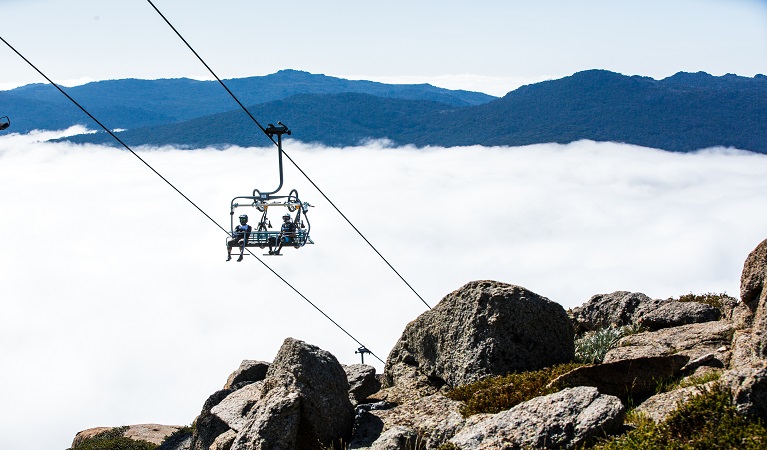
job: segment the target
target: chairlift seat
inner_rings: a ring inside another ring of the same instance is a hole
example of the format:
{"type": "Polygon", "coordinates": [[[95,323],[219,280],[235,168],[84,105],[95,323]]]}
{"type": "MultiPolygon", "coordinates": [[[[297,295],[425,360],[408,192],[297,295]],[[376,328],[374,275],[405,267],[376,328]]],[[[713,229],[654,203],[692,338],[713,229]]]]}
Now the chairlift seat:
{"type": "MultiPolygon", "coordinates": [[[[263,248],[268,247],[270,238],[274,238],[275,242],[279,239],[281,232],[277,231],[255,231],[251,232],[245,245],[245,247],[256,247],[263,248]]],[[[304,230],[298,230],[290,243],[284,245],[283,248],[291,246],[299,248],[307,244],[314,244],[314,243],[304,230]]]]}

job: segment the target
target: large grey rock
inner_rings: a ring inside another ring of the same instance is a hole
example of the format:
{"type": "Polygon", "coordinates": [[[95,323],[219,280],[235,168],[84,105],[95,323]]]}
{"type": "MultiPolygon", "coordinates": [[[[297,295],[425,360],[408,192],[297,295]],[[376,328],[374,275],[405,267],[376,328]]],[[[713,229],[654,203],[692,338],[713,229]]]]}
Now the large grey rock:
{"type": "Polygon", "coordinates": [[[617,291],[612,293],[595,295],[588,300],[584,305],[572,309],[571,313],[576,333],[598,330],[610,326],[622,326],[637,323],[644,314],[656,309],[668,301],[664,300],[655,300],[642,293],[634,293],[626,291],[617,291]]]}
{"type": "Polygon", "coordinates": [[[717,321],[686,325],[649,332],[638,333],[621,338],[616,347],[608,351],[604,359],[604,363],[647,357],[652,357],[676,354],[681,354],[687,356],[691,359],[696,359],[713,352],[717,357],[713,363],[725,368],[729,362],[729,352],[723,352],[717,351],[722,347],[730,347],[735,328],[729,321],[717,321]]]}
{"type": "Polygon", "coordinates": [[[379,391],[381,387],[381,384],[377,377],[375,367],[361,364],[353,364],[355,365],[343,366],[344,370],[347,376],[347,380],[349,384],[349,395],[351,402],[355,405],[366,399],[369,396],[379,391]]]}
{"type": "Polygon", "coordinates": [[[689,357],[683,355],[676,354],[662,356],[648,357],[604,363],[597,365],[580,367],[560,376],[552,382],[553,385],[576,386],[592,386],[597,388],[600,393],[616,396],[626,401],[630,398],[637,398],[651,394],[660,382],[669,379],[679,373],[680,369],[688,362],[689,357]]]}
{"type": "Polygon", "coordinates": [[[643,313],[640,320],[640,324],[652,330],[673,327],[695,323],[700,323],[714,321],[720,319],[720,313],[719,309],[703,303],[691,302],[668,301],[662,304],[655,309],[643,313]]]}
{"type": "Polygon", "coordinates": [[[624,408],[620,400],[616,397],[600,394],[594,387],[577,387],[533,399],[498,414],[489,417],[474,425],[465,427],[449,441],[463,449],[496,449],[559,448],[568,449],[582,447],[604,433],[614,433],[621,424],[624,408]]]}
{"type": "Polygon", "coordinates": [[[270,365],[268,362],[249,360],[243,360],[238,369],[233,372],[228,378],[226,383],[223,389],[235,389],[242,386],[244,384],[263,380],[266,376],[267,371],[270,365]]]}
{"type": "Polygon", "coordinates": [[[240,389],[220,391],[209,398],[196,422],[197,426],[193,440],[194,450],[313,449],[318,448],[332,448],[350,440],[353,426],[354,410],[348,398],[349,385],[343,368],[331,354],[316,347],[288,337],[284,342],[263,380],[242,385],[240,389]]]}
{"type": "Polygon", "coordinates": [[[267,373],[267,378],[288,374],[295,378],[294,390],[298,392],[300,399],[300,424],[297,438],[298,448],[316,448],[317,442],[329,446],[342,440],[347,443],[351,437],[354,420],[354,408],[349,399],[349,386],[346,375],[341,365],[333,355],[317,347],[288,337],[284,342],[267,373]]]}
{"type": "Polygon", "coordinates": [[[423,384],[456,386],[468,383],[488,375],[505,374],[514,371],[536,369],[572,360],[574,353],[573,332],[572,325],[565,311],[560,305],[521,287],[494,281],[474,281],[446,296],[433,308],[409,323],[388,357],[384,372],[385,387],[423,384]]]}

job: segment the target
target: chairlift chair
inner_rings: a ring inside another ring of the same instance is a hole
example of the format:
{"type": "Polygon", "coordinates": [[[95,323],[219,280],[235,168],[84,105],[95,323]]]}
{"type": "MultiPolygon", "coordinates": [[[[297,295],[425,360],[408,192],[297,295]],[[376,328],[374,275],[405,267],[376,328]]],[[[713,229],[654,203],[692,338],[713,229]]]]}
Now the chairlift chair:
{"type": "Polygon", "coordinates": [[[282,134],[292,134],[287,127],[279,121],[277,126],[269,124],[265,131],[270,138],[275,135],[277,136],[280,184],[276,189],[270,192],[262,192],[257,189],[253,190],[252,195],[234,197],[230,203],[230,236],[235,237],[235,213],[238,208],[255,208],[261,215],[258,225],[254,226],[244,245],[248,247],[257,247],[262,249],[269,246],[270,240],[273,246],[285,237],[281,231],[268,231],[272,226],[268,215],[269,211],[278,208],[285,208],[290,212],[295,212],[295,216],[291,220],[295,226],[294,236],[289,236],[289,241],[283,244],[283,248],[288,247],[299,249],[308,244],[315,244],[310,237],[310,230],[311,226],[307,215],[309,208],[313,206],[306,202],[301,202],[296,189],[292,189],[288,195],[275,195],[283,187],[282,146],[282,134]]]}

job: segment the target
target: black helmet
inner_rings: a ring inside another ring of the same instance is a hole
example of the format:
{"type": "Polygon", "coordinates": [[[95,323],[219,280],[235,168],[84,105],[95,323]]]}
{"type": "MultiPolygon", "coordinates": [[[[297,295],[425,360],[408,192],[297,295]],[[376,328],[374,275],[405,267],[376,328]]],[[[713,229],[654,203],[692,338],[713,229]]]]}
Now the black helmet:
{"type": "Polygon", "coordinates": [[[289,221],[291,218],[291,216],[287,213],[282,217],[284,221],[289,221]]]}
{"type": "Polygon", "coordinates": [[[240,214],[239,219],[241,224],[246,224],[248,221],[248,216],[245,214],[241,215],[240,214]]]}

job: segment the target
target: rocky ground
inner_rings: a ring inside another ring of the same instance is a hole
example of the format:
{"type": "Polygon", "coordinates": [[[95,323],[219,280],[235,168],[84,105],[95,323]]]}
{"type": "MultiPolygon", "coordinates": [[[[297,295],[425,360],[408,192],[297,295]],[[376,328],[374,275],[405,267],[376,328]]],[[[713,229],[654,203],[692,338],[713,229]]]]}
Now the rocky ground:
{"type": "MultiPolygon", "coordinates": [[[[362,365],[342,366],[331,353],[288,337],[272,363],[246,360],[229,378],[222,389],[209,396],[192,428],[137,424],[122,431],[126,438],[160,444],[158,450],[350,449],[403,449],[582,448],[602,436],[625,433],[624,416],[628,403],[636,406],[636,412],[658,423],[681,403],[711,388],[713,381],[695,387],[681,383],[656,395],[660,380],[713,380],[732,391],[733,404],[741,414],[767,420],[767,239],[746,258],[741,279],[740,300],[722,296],[715,305],[692,301],[650,299],[645,294],[620,291],[596,296],[572,311],[521,287],[493,281],[474,281],[453,292],[408,325],[387,359],[383,374],[377,375],[373,367],[362,365]],[[551,381],[548,395],[539,395],[500,412],[465,415],[464,403],[447,397],[451,389],[493,376],[532,371],[574,361],[577,337],[631,326],[635,331],[620,338],[596,363],[578,367],[551,381]]],[[[110,427],[78,432],[71,447],[76,448],[110,427]]]]}

